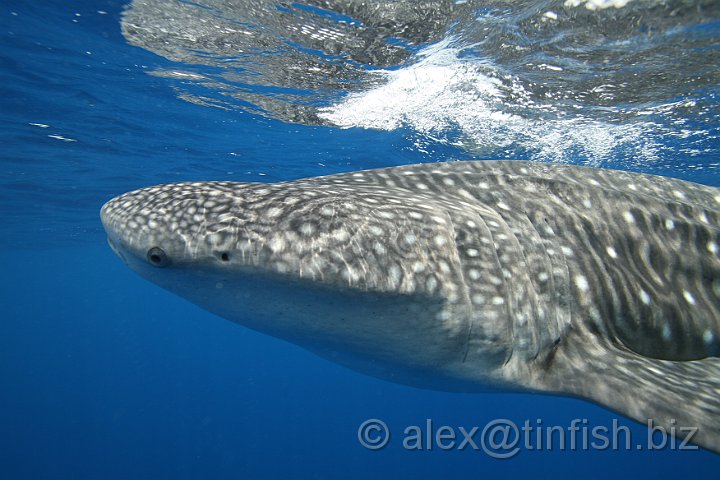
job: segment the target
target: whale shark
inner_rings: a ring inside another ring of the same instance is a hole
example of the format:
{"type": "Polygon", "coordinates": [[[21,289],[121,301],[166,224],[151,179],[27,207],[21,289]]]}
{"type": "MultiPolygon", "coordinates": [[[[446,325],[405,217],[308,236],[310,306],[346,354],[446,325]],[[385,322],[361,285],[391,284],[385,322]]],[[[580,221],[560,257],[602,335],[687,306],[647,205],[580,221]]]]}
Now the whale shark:
{"type": "Polygon", "coordinates": [[[226,319],[295,344],[359,372],[410,386],[451,391],[524,391],[581,397],[643,423],[650,422],[715,452],[720,452],[720,189],[665,177],[580,166],[517,161],[450,161],[360,171],[274,183],[245,183],[214,181],[168,184],[135,190],[108,201],[100,211],[111,249],[132,269],[150,281],[226,319]]]}

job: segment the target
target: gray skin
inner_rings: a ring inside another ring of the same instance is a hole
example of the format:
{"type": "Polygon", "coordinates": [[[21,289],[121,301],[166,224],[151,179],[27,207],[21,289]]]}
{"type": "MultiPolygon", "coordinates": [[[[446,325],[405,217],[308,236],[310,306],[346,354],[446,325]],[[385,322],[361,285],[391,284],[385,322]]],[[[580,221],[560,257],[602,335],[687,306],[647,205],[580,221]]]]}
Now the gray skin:
{"type": "Polygon", "coordinates": [[[674,179],[618,171],[516,161],[485,161],[411,165],[270,184],[221,182],[180,183],[140,189],[115,198],[103,206],[101,216],[111,246],[128,266],[149,280],[229,320],[299,345],[333,361],[374,376],[419,387],[457,391],[516,390],[563,394],[589,399],[644,423],[672,427],[681,436],[697,427],[691,441],[720,452],[720,190],[674,179]]]}

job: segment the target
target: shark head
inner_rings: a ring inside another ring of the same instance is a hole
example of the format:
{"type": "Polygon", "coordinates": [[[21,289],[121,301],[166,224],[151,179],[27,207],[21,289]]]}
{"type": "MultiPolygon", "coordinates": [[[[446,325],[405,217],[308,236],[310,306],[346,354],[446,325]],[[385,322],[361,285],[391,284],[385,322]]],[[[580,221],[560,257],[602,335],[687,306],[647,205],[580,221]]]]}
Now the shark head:
{"type": "MultiPolygon", "coordinates": [[[[351,368],[395,381],[440,388],[466,390],[463,370],[466,366],[473,302],[463,290],[463,269],[457,253],[455,234],[445,211],[423,198],[403,199],[403,190],[368,190],[335,182],[296,181],[276,184],[209,182],[170,184],[136,190],[113,199],[102,207],[101,216],[111,247],[128,266],[148,280],[208,310],[249,328],[293,342],[351,368]]],[[[473,368],[471,376],[500,367],[507,356],[506,327],[500,324],[498,334],[481,354],[482,368],[473,368]]]]}

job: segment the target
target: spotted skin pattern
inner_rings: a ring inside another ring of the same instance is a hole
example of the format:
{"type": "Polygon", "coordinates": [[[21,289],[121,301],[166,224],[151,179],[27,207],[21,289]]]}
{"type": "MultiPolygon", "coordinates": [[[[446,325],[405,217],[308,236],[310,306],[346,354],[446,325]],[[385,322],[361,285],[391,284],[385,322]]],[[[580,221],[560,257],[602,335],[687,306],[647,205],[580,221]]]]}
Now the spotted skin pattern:
{"type": "Polygon", "coordinates": [[[275,183],[193,182],[144,188],[113,199],[100,212],[111,246],[130,266],[145,277],[229,319],[301,345],[352,368],[395,381],[434,388],[481,385],[574,395],[596,401],[644,423],[650,417],[656,424],[698,427],[691,440],[716,451],[720,446],[720,189],[663,177],[601,169],[517,161],[481,161],[411,165],[275,183]],[[244,306],[249,314],[268,316],[260,325],[236,311],[244,306]],[[303,292],[282,309],[274,306],[278,298],[293,297],[290,292],[303,292]],[[352,353],[353,360],[339,360],[343,349],[352,353]],[[156,247],[163,258],[148,255],[156,247]],[[262,284],[265,292],[257,292],[254,283],[262,284]]]}

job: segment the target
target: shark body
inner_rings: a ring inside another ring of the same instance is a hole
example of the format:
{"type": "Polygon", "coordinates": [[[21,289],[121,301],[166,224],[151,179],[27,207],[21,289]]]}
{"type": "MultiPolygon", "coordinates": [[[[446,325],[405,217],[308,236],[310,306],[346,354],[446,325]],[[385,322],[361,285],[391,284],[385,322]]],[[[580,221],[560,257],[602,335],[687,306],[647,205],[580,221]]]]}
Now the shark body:
{"type": "Polygon", "coordinates": [[[577,396],[594,401],[646,424],[693,428],[693,442],[720,452],[720,189],[663,177],[574,166],[515,161],[480,161],[411,165],[275,183],[194,182],[156,186],[127,193],[103,205],[101,215],[111,247],[133,269],[151,281],[227,319],[302,346],[330,360],[371,375],[419,387],[461,391],[522,390],[577,396]]]}

